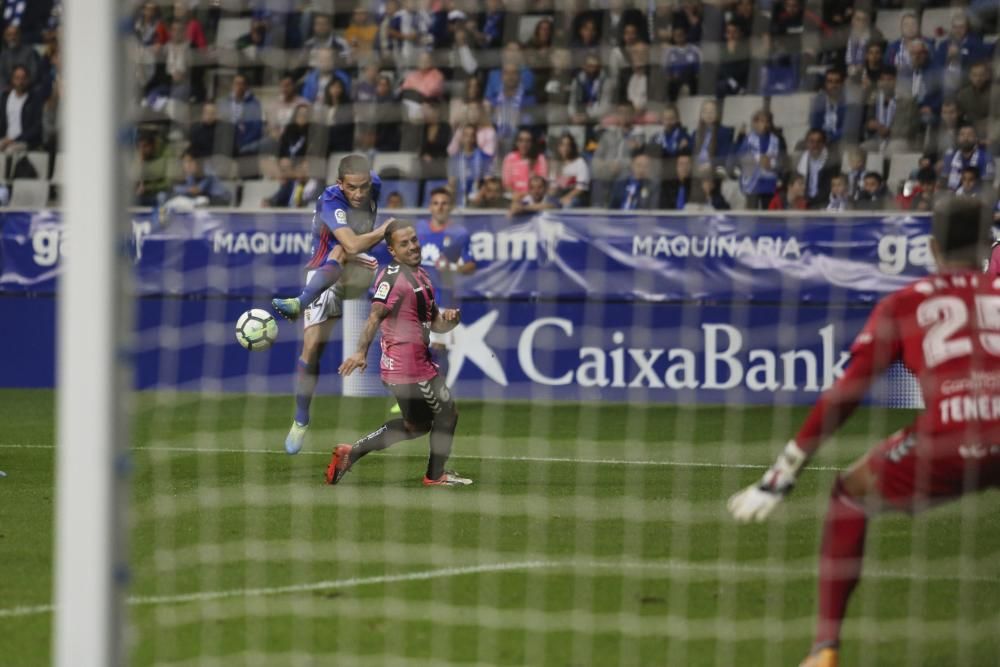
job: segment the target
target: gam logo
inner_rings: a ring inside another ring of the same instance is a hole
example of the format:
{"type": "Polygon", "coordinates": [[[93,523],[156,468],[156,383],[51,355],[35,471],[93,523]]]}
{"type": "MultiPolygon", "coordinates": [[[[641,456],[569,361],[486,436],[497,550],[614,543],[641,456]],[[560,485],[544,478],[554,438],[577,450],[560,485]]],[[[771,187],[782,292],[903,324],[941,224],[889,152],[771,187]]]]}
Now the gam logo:
{"type": "Polygon", "coordinates": [[[887,274],[896,275],[904,273],[909,266],[930,269],[933,265],[933,259],[930,248],[930,234],[916,236],[896,235],[888,235],[880,237],[877,251],[880,271],[887,274]]]}

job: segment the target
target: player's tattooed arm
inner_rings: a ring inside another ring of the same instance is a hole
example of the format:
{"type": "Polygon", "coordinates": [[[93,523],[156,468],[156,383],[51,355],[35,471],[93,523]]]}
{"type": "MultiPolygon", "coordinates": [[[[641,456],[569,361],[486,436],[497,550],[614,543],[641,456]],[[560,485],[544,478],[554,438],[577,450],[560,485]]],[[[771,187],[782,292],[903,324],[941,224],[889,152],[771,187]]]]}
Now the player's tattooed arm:
{"type": "Polygon", "coordinates": [[[431,325],[431,330],[437,333],[446,333],[452,331],[460,323],[461,317],[460,309],[440,309],[437,313],[431,325]]]}
{"type": "Polygon", "coordinates": [[[382,322],[392,311],[382,303],[373,303],[371,311],[359,338],[358,347],[355,353],[344,359],[338,370],[339,374],[343,376],[348,376],[356,370],[363,372],[367,367],[367,357],[370,346],[382,322]]]}

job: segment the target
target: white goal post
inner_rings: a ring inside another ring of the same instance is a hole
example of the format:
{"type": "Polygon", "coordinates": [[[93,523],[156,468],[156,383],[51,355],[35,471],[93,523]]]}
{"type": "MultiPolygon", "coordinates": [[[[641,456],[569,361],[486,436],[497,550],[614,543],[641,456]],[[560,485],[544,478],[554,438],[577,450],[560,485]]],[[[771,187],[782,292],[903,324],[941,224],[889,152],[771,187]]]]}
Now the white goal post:
{"type": "Polygon", "coordinates": [[[123,481],[127,390],[132,382],[128,350],[131,328],[128,271],[124,264],[125,180],[122,173],[124,52],[120,31],[125,4],[112,0],[66,0],[64,13],[65,51],[61,126],[65,134],[65,215],[68,220],[66,250],[58,289],[56,515],[53,663],[59,667],[111,667],[126,663],[122,642],[121,593],[127,578],[124,563],[124,509],[127,498],[123,481]]]}

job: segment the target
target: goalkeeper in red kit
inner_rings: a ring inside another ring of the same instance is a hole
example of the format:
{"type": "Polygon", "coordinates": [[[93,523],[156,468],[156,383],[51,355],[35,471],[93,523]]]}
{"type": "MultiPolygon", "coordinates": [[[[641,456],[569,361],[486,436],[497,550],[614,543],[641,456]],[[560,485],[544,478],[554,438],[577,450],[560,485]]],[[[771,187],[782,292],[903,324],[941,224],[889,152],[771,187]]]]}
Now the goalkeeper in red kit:
{"type": "Polygon", "coordinates": [[[739,522],[764,521],[792,488],[800,472],[827,436],[833,433],[860,403],[873,381],[894,362],[900,361],[917,377],[926,409],[911,425],[886,438],[839,476],[833,488],[823,532],[819,566],[818,616],[814,646],[801,667],[836,667],[842,620],[851,594],[860,579],[868,518],[882,511],[915,512],[986,488],[1000,486],[1000,278],[980,272],[991,243],[988,208],[974,198],[944,200],[934,212],[931,245],[938,271],[879,301],[851,348],[851,363],[841,378],[821,396],[800,429],[759,482],[730,497],[727,508],[739,522]]]}
{"type": "Polygon", "coordinates": [[[422,250],[414,226],[405,220],[394,220],[385,225],[384,238],[393,260],[376,278],[370,315],[361,334],[356,352],[345,359],[339,368],[340,374],[345,376],[366,368],[368,350],[377,332],[382,331],[380,373],[383,382],[397,400],[402,418],[390,420],[352,445],[343,444],[336,447],[326,471],[327,484],[337,484],[358,460],[372,452],[383,450],[401,441],[413,439],[429,433],[430,453],[423,481],[424,486],[469,486],[473,481],[445,468],[450,453],[458,419],[458,412],[452,395],[431,356],[429,333],[449,333],[460,323],[460,311],[456,309],[440,309],[436,302],[436,292],[428,274],[422,267],[422,250]]]}

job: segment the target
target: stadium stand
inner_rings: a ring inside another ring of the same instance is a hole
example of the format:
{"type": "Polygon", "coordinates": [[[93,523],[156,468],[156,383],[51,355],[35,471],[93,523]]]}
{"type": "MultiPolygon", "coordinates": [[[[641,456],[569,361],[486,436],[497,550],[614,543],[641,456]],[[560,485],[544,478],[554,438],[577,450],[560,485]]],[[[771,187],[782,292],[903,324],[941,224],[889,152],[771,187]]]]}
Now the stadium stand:
{"type": "MultiPolygon", "coordinates": [[[[674,103],[684,130],[694,137],[704,103],[720,94],[721,131],[732,127],[735,135],[720,155],[711,131],[706,146],[690,144],[685,151],[711,149],[706,159],[693,155],[696,170],[709,163],[718,173],[722,190],[732,195],[745,167],[736,153],[751,130],[753,113],[764,109],[781,144],[776,187],[784,188],[809,129],[821,123],[839,164],[856,141],[865,140],[869,168],[885,176],[893,195],[912,182],[914,154],[929,160],[946,186],[944,159],[958,144],[957,132],[942,125],[941,106],[956,101],[961,118],[976,123],[978,146],[991,161],[1000,151],[1000,85],[969,77],[974,64],[985,63],[988,79],[1000,61],[997,50],[998,12],[988,3],[915,2],[783,1],[748,3],[694,0],[672,6],[632,2],[578,2],[569,11],[555,1],[508,0],[494,16],[481,4],[465,0],[419,3],[386,16],[383,3],[309,3],[280,10],[257,0],[146,2],[135,10],[132,44],[138,108],[136,139],[147,138],[134,204],[151,205],[180,178],[179,158],[188,147],[209,160],[205,169],[256,196],[266,188],[253,181],[279,178],[277,159],[296,149],[309,159],[311,175],[334,183],[340,157],[356,150],[373,158],[374,169],[390,180],[403,180],[407,205],[420,205],[431,181],[455,180],[457,139],[467,113],[477,113],[477,137],[498,176],[518,128],[527,126],[539,140],[553,186],[559,178],[556,145],[565,132],[573,136],[588,167],[621,102],[634,108],[633,147],[657,137],[663,105],[674,103]],[[843,72],[847,123],[817,101],[827,71],[843,72]],[[311,107],[307,130],[285,132],[298,103],[311,107]],[[880,90],[879,81],[891,69],[896,78],[894,96],[880,90]],[[865,60],[867,48],[877,43],[883,55],[865,60]]],[[[0,75],[11,86],[14,66],[22,63],[30,74],[30,99],[43,106],[43,128],[2,115],[0,146],[8,158],[8,177],[60,180],[58,130],[52,123],[59,99],[60,2],[41,0],[39,10],[14,17],[19,32],[0,46],[0,75]],[[28,168],[18,169],[26,147],[28,168]]],[[[628,174],[627,158],[599,170],[598,191],[628,174]]],[[[674,170],[675,153],[650,157],[661,186],[674,170]]],[[[994,197],[996,169],[985,169],[982,196],[994,197]]],[[[966,145],[958,160],[967,162],[976,151],[966,145]]]]}

